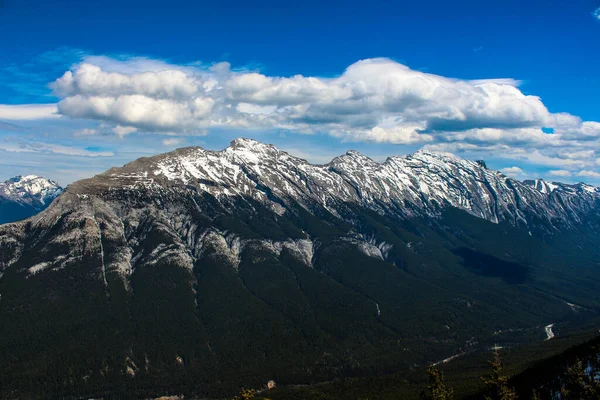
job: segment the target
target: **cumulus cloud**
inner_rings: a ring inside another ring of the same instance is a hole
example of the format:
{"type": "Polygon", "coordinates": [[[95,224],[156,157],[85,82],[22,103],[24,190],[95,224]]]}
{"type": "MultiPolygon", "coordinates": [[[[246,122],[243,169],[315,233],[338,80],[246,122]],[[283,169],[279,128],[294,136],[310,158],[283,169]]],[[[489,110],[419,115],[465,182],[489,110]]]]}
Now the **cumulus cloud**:
{"type": "Polygon", "coordinates": [[[188,102],[182,103],[168,99],[160,99],[137,94],[129,95],[121,95],[117,97],[105,96],[94,96],[90,97],[79,94],[65,99],[58,103],[59,112],[77,118],[87,118],[112,121],[116,123],[148,130],[162,130],[167,131],[177,129],[187,129],[202,126],[199,121],[209,114],[213,105],[213,100],[209,98],[196,98],[188,102]]]}
{"type": "Polygon", "coordinates": [[[39,104],[17,105],[12,105],[0,104],[0,120],[34,120],[54,118],[59,117],[57,106],[54,104],[39,104]]]}
{"type": "Polygon", "coordinates": [[[572,176],[572,172],[567,170],[551,170],[547,173],[549,173],[549,175],[559,177],[568,177],[572,176]]]}
{"type": "Polygon", "coordinates": [[[60,78],[50,85],[58,95],[65,96],[80,94],[91,96],[116,97],[127,94],[147,96],[161,98],[187,98],[196,94],[197,90],[197,84],[193,76],[188,76],[185,72],[176,70],[167,70],[156,72],[135,73],[130,75],[114,72],[105,72],[99,66],[83,63],[74,72],[68,71],[60,78]]]}
{"type": "Polygon", "coordinates": [[[516,166],[511,166],[513,167],[507,167],[500,170],[503,173],[508,176],[516,178],[522,178],[527,176],[527,175],[520,167],[516,166]]]}
{"type": "Polygon", "coordinates": [[[577,173],[577,176],[582,177],[600,178],[600,173],[595,171],[589,170],[582,170],[577,173]]]}
{"type": "Polygon", "coordinates": [[[163,145],[170,147],[173,147],[178,146],[185,142],[184,139],[180,138],[167,138],[169,139],[165,139],[162,141],[163,145]]]}
{"type": "MultiPolygon", "coordinates": [[[[70,117],[97,119],[147,130],[170,131],[187,131],[214,126],[233,126],[282,128],[306,132],[323,131],[357,140],[370,140],[397,143],[430,142],[432,133],[467,131],[473,129],[506,129],[544,126],[555,120],[538,97],[523,94],[517,87],[519,82],[512,79],[457,80],[413,70],[389,59],[366,59],[351,65],[337,78],[306,77],[301,75],[290,77],[269,76],[256,72],[234,72],[224,63],[208,69],[177,68],[157,70],[153,64],[150,71],[139,72],[139,64],[134,70],[123,68],[128,73],[103,70],[101,66],[90,64],[90,58],[52,83],[55,94],[63,98],[58,105],[59,112],[70,117]]],[[[101,64],[112,66],[125,65],[121,62],[107,63],[105,58],[101,64]]]]}
{"type": "Polygon", "coordinates": [[[124,137],[124,136],[134,132],[137,131],[137,128],[128,126],[124,126],[116,125],[112,130],[113,133],[120,137],[124,137]]]}
{"type": "Polygon", "coordinates": [[[108,71],[97,65],[89,64],[95,59],[89,58],[51,84],[56,94],[62,98],[58,106],[60,113],[77,118],[92,118],[149,130],[169,131],[197,129],[203,127],[224,126],[271,127],[310,132],[323,131],[356,139],[406,143],[430,141],[433,134],[489,129],[502,130],[553,127],[563,134],[597,136],[600,132],[600,124],[581,121],[570,114],[551,114],[538,97],[524,94],[518,89],[519,81],[512,79],[459,80],[413,70],[389,59],[366,59],[351,65],[336,78],[309,77],[298,75],[291,77],[268,76],[257,72],[234,72],[225,62],[208,69],[173,66],[160,62],[156,66],[148,59],[134,61],[135,69],[120,61],[97,60],[108,71]],[[138,70],[145,65],[150,70],[143,72],[138,70]],[[128,72],[114,72],[116,66],[128,72]]]}
{"type": "Polygon", "coordinates": [[[600,122],[588,121],[567,113],[551,113],[538,96],[524,94],[519,88],[520,81],[509,78],[462,80],[416,71],[392,60],[383,58],[361,60],[349,66],[338,76],[327,78],[299,75],[288,77],[272,76],[257,72],[232,70],[229,64],[179,66],[145,58],[117,60],[106,57],[87,57],[84,62],[67,71],[51,85],[59,99],[58,112],[68,117],[98,120],[113,125],[115,134],[123,136],[134,131],[201,135],[214,128],[275,129],[307,134],[326,133],[346,141],[363,141],[423,146],[446,151],[476,151],[563,169],[594,169],[600,152],[596,143],[600,137],[600,122]]]}
{"type": "Polygon", "coordinates": [[[593,17],[596,19],[600,21],[600,7],[596,8],[592,13],[593,17]]]}

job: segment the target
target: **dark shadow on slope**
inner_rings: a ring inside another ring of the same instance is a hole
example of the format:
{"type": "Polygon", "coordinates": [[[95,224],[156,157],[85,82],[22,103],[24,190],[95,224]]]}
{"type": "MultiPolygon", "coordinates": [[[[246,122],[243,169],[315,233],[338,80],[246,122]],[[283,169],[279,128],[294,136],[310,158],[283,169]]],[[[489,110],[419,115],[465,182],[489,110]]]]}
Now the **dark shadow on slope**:
{"type": "Polygon", "coordinates": [[[513,284],[519,284],[531,281],[532,277],[531,268],[525,265],[500,259],[500,258],[465,247],[461,247],[453,250],[453,253],[461,257],[465,266],[471,271],[479,275],[487,277],[495,277],[502,278],[506,283],[513,284]]]}
{"type": "Polygon", "coordinates": [[[14,222],[28,218],[36,214],[41,211],[32,206],[22,204],[8,200],[0,198],[0,224],[14,222]]]}

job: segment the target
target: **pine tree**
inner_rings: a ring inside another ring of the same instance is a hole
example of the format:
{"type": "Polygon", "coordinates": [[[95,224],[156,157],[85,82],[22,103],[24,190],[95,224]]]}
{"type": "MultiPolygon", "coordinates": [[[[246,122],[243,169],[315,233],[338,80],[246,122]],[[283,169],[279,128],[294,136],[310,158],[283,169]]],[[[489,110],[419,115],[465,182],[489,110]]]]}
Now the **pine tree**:
{"type": "Polygon", "coordinates": [[[483,378],[486,385],[491,396],[486,396],[485,400],[516,400],[517,396],[515,390],[508,385],[509,378],[505,373],[503,364],[498,349],[495,349],[494,354],[494,358],[487,362],[491,365],[492,371],[491,375],[483,378]]]}
{"type": "Polygon", "coordinates": [[[240,393],[240,395],[234,397],[233,400],[249,400],[254,399],[257,393],[256,390],[252,389],[245,389],[243,388],[240,393]]]}
{"type": "Polygon", "coordinates": [[[429,376],[429,385],[427,386],[427,390],[421,393],[421,400],[453,400],[453,389],[448,389],[445,384],[443,374],[439,370],[432,366],[430,366],[427,372],[429,376]]]}
{"type": "Polygon", "coordinates": [[[577,360],[574,364],[567,368],[567,375],[565,385],[561,389],[561,394],[564,399],[569,400],[596,400],[600,398],[600,382],[594,379],[596,375],[594,372],[588,373],[584,364],[581,360],[577,360]]]}

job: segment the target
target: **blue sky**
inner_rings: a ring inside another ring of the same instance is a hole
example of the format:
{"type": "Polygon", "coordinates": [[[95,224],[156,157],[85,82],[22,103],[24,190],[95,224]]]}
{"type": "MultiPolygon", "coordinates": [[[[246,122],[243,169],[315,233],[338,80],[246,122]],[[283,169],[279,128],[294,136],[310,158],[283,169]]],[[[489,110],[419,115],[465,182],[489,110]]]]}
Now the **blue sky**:
{"type": "Polygon", "coordinates": [[[520,179],[543,177],[550,180],[600,182],[600,136],[599,77],[600,1],[424,1],[412,2],[378,1],[296,1],[214,2],[170,0],[168,10],[164,2],[144,1],[0,0],[0,180],[18,174],[37,173],[66,184],[144,155],[154,154],[189,144],[221,149],[238,135],[266,141],[315,162],[324,162],[352,147],[376,159],[412,152],[422,147],[488,160],[488,164],[520,179]]]}

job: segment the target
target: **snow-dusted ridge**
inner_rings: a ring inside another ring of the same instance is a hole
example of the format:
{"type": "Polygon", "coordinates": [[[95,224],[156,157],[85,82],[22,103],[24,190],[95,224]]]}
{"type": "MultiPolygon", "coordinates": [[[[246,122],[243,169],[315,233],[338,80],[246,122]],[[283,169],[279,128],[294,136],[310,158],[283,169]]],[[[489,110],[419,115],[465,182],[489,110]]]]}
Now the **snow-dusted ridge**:
{"type": "Polygon", "coordinates": [[[92,179],[94,186],[100,183],[113,189],[120,188],[154,189],[185,185],[219,198],[225,196],[243,196],[270,203],[274,209],[283,212],[287,202],[291,201],[307,206],[318,203],[335,213],[338,203],[353,203],[381,212],[390,212],[403,217],[435,215],[447,207],[456,207],[493,222],[505,221],[514,225],[527,224],[533,219],[556,223],[580,223],[585,215],[595,209],[596,202],[600,197],[598,189],[585,184],[569,185],[547,182],[541,180],[522,182],[509,178],[497,171],[488,169],[483,162],[466,160],[448,153],[439,153],[422,150],[404,157],[390,157],[383,162],[377,162],[355,151],[350,151],[323,165],[314,165],[269,145],[249,139],[236,139],[223,151],[211,151],[198,147],[183,148],[172,152],[136,161],[121,168],[116,168],[92,179]]]}

